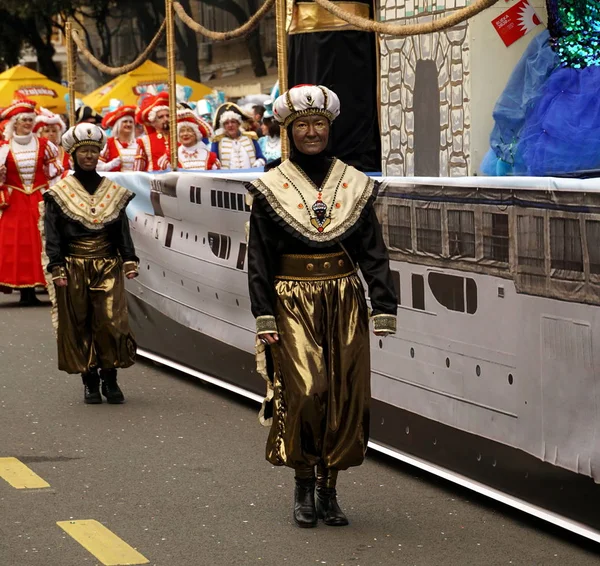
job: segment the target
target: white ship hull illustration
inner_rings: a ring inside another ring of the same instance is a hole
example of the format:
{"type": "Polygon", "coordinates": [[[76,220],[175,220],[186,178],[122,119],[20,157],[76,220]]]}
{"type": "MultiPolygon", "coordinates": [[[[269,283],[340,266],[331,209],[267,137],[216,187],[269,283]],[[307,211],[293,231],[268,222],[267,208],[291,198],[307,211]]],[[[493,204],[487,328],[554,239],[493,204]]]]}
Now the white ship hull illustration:
{"type": "MultiPolygon", "coordinates": [[[[382,340],[372,335],[372,439],[381,449],[406,455],[437,470],[445,470],[512,500],[524,501],[531,509],[544,509],[543,517],[600,541],[600,496],[599,391],[600,315],[600,192],[595,181],[522,178],[490,179],[474,178],[384,178],[378,204],[399,297],[397,335],[382,340]]],[[[206,373],[257,395],[265,390],[253,367],[254,327],[247,290],[245,225],[249,216],[244,184],[255,174],[188,173],[110,175],[137,193],[129,208],[132,235],[141,261],[139,278],[129,284],[131,318],[141,349],[187,368],[206,373]]]]}

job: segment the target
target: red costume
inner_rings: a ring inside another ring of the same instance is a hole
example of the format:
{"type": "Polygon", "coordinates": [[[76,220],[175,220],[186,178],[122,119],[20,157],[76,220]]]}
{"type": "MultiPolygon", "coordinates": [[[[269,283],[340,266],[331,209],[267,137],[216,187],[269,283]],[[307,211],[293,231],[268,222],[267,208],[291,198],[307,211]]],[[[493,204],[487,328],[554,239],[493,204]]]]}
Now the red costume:
{"type": "Polygon", "coordinates": [[[100,156],[100,161],[98,166],[98,170],[103,171],[133,171],[135,168],[135,162],[138,149],[135,139],[131,142],[122,142],[114,137],[110,137],[107,141],[106,145],[100,156]],[[105,162],[105,168],[101,165],[105,162]]]}
{"type": "Polygon", "coordinates": [[[157,132],[150,126],[156,117],[157,113],[163,110],[169,110],[168,93],[162,92],[154,96],[150,96],[144,99],[141,105],[138,120],[146,126],[147,130],[152,130],[148,134],[137,139],[137,154],[135,158],[135,170],[140,171],[156,171],[166,169],[169,165],[170,146],[169,145],[169,136],[163,133],[157,132]]]}
{"type": "Polygon", "coordinates": [[[42,199],[42,191],[48,188],[50,179],[57,179],[62,171],[61,165],[57,162],[58,148],[46,139],[35,137],[33,133],[21,136],[14,135],[14,125],[22,114],[34,116],[35,102],[20,100],[5,109],[0,118],[11,118],[5,133],[9,141],[0,144],[0,163],[5,164],[7,169],[5,182],[0,188],[0,287],[17,288],[23,289],[46,285],[41,259],[42,247],[38,225],[39,215],[38,205],[42,199]]]}
{"type": "Polygon", "coordinates": [[[134,106],[122,106],[104,116],[102,123],[103,129],[112,129],[112,136],[107,141],[107,143],[100,156],[100,161],[98,165],[98,171],[133,171],[135,167],[136,156],[138,152],[138,148],[135,138],[135,132],[132,131],[131,138],[127,141],[122,141],[119,134],[122,120],[126,118],[130,118],[135,121],[137,108],[134,106]]]}
{"type": "Polygon", "coordinates": [[[135,157],[135,171],[158,171],[166,169],[169,163],[170,148],[169,143],[169,138],[161,133],[153,132],[137,139],[137,153],[135,157]]]}

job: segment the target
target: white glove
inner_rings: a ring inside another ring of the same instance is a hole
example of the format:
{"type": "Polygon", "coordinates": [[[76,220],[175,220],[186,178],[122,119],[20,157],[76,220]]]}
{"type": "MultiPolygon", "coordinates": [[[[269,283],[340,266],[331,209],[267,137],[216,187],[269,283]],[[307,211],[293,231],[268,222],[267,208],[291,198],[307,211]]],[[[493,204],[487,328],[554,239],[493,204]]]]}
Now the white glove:
{"type": "Polygon", "coordinates": [[[105,162],[99,161],[97,166],[97,170],[100,171],[111,171],[113,168],[121,165],[121,161],[120,157],[117,157],[112,160],[108,162],[105,162]]]}

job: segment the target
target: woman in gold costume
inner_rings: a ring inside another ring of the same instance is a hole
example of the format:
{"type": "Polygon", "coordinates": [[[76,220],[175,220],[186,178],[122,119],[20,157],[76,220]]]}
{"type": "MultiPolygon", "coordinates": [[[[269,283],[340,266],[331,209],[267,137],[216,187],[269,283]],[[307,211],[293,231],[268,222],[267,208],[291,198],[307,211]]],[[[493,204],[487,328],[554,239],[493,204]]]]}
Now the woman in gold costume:
{"type": "Polygon", "coordinates": [[[137,275],[138,265],[125,211],[134,194],[106,178],[99,176],[96,169],[100,153],[106,143],[106,136],[100,128],[90,123],[83,123],[69,129],[63,137],[62,145],[73,158],[75,173],[54,185],[44,194],[45,208],[44,224],[47,256],[49,260],[47,271],[51,274],[56,290],[55,305],[58,317],[58,364],[60,369],[69,373],[81,373],[84,385],[84,402],[91,404],[102,403],[99,384],[102,378],[102,392],[109,403],[123,403],[124,396],[117,382],[117,368],[125,368],[134,364],[136,345],[129,328],[123,275],[130,279],[137,275]]]}
{"type": "Polygon", "coordinates": [[[248,186],[253,199],[250,223],[248,268],[251,305],[257,324],[259,371],[269,377],[269,399],[262,413],[272,420],[266,451],[267,460],[275,465],[285,465],[295,470],[294,520],[299,527],[315,527],[320,517],[327,525],[342,526],[349,524],[336,499],[337,472],[363,463],[369,435],[370,373],[369,316],[364,290],[357,273],[359,268],[369,288],[375,334],[382,336],[395,332],[397,301],[382,233],[373,206],[378,187],[368,176],[330,156],[327,150],[331,124],[339,113],[339,100],[335,93],[322,86],[300,85],[283,94],[274,103],[274,116],[288,131],[292,148],[290,158],[248,186]],[[260,363],[263,350],[267,359],[260,363]]]}

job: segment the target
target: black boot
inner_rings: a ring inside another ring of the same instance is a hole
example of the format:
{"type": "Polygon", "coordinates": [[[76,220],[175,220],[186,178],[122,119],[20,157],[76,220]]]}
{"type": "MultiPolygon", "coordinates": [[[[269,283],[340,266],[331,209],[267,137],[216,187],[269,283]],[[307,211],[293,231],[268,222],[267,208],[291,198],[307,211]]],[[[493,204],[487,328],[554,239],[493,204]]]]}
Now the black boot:
{"type": "Polygon", "coordinates": [[[95,370],[82,374],[82,379],[84,386],[84,403],[89,404],[102,404],[102,398],[100,394],[100,378],[95,370]]]}
{"type": "Polygon", "coordinates": [[[337,481],[338,470],[331,468],[327,468],[322,464],[317,465],[316,508],[318,518],[323,520],[326,525],[333,526],[345,526],[349,524],[348,519],[342,511],[337,502],[335,486],[337,481]]]}
{"type": "Polygon", "coordinates": [[[124,402],[124,395],[117,383],[117,369],[102,369],[100,372],[102,380],[102,394],[106,397],[108,404],[120,404],[124,402]]]}
{"type": "Polygon", "coordinates": [[[339,506],[336,496],[336,488],[331,488],[317,487],[316,507],[318,518],[322,519],[326,525],[333,526],[345,526],[349,524],[348,519],[339,506]]]}
{"type": "Polygon", "coordinates": [[[37,298],[35,292],[35,288],[30,287],[28,288],[24,288],[20,289],[20,299],[19,304],[23,306],[38,306],[42,304],[37,298]]]}
{"type": "Polygon", "coordinates": [[[317,526],[318,520],[315,507],[315,500],[314,496],[315,486],[315,478],[310,478],[306,479],[300,478],[295,478],[295,492],[294,511],[293,515],[295,523],[302,528],[312,528],[317,526]]]}

